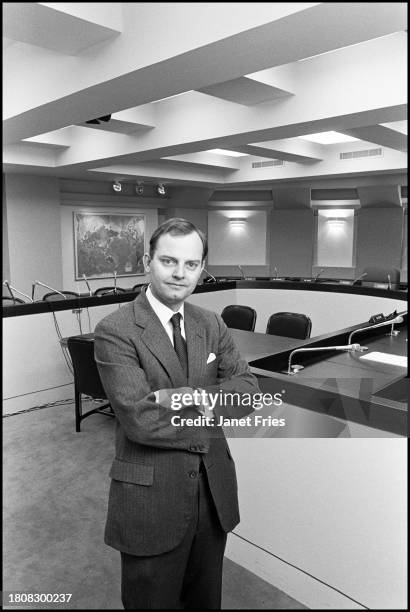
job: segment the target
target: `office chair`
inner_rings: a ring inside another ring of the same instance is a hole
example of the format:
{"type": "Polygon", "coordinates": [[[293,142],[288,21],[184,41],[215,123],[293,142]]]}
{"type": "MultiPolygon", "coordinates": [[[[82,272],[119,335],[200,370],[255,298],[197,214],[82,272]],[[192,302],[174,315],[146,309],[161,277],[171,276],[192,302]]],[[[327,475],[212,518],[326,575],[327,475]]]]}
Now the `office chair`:
{"type": "Polygon", "coordinates": [[[110,286],[112,287],[101,287],[94,291],[94,296],[118,293],[123,293],[127,292],[127,290],[123,288],[119,287],[114,288],[116,287],[110,286]]]}
{"type": "Polygon", "coordinates": [[[251,307],[240,305],[229,305],[223,309],[221,316],[225,323],[228,327],[248,331],[254,331],[256,320],[256,311],[251,307]]]}
{"type": "Polygon", "coordinates": [[[270,316],[267,325],[266,334],[290,337],[300,339],[305,339],[310,337],[312,325],[311,319],[307,315],[290,312],[278,312],[270,316]]]}
{"type": "MultiPolygon", "coordinates": [[[[55,292],[49,292],[42,297],[42,301],[57,301],[66,299],[59,293],[55,292]]],[[[80,297],[78,293],[70,291],[61,291],[62,294],[68,299],[72,299],[80,297]]]]}
{"type": "Polygon", "coordinates": [[[67,345],[72,361],[74,373],[75,401],[75,412],[76,432],[80,432],[81,421],[92,414],[97,413],[104,414],[111,417],[115,416],[109,402],[98,408],[89,411],[85,413],[82,412],[82,395],[86,395],[96,400],[105,400],[107,397],[102,384],[94,356],[94,341],[77,336],[67,337],[67,345]],[[103,409],[109,408],[108,412],[103,409]]]}
{"type": "Polygon", "coordinates": [[[24,304],[27,303],[23,300],[19,298],[15,298],[6,296],[2,296],[2,305],[5,306],[9,306],[17,304],[24,304]]]}
{"type": "Polygon", "coordinates": [[[146,284],[137,284],[133,286],[131,290],[133,292],[138,292],[138,294],[141,290],[145,285],[146,284]]]}
{"type": "Polygon", "coordinates": [[[372,267],[367,267],[363,269],[363,274],[367,274],[363,279],[364,282],[389,283],[389,275],[391,285],[400,283],[400,270],[396,268],[383,268],[374,266],[372,267]]]}

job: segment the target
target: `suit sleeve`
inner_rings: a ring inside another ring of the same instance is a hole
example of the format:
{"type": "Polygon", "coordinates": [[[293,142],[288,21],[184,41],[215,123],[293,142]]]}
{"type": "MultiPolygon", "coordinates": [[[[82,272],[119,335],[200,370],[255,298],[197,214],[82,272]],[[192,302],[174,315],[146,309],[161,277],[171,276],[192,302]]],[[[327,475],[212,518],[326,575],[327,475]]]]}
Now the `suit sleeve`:
{"type": "Polygon", "coordinates": [[[248,364],[241,356],[239,351],[234,342],[229,330],[221,317],[216,314],[216,318],[219,329],[219,338],[217,359],[218,361],[218,384],[206,387],[204,391],[216,393],[221,390],[225,395],[231,393],[240,395],[239,406],[237,401],[230,405],[225,402],[218,402],[214,408],[214,412],[217,417],[223,416],[225,418],[240,418],[254,411],[253,407],[244,401],[250,399],[253,394],[261,392],[259,388],[257,379],[251,372],[248,364]]]}
{"type": "MultiPolygon", "coordinates": [[[[145,373],[141,367],[135,347],[126,335],[103,320],[95,328],[95,359],[104,388],[115,414],[129,439],[138,443],[155,447],[196,452],[208,452],[209,444],[205,426],[172,425],[171,417],[175,415],[188,418],[198,417],[198,411],[191,407],[184,407],[177,412],[156,402],[154,391],[150,387],[145,373]]],[[[169,389],[170,394],[178,391],[178,389],[169,389]]]]}

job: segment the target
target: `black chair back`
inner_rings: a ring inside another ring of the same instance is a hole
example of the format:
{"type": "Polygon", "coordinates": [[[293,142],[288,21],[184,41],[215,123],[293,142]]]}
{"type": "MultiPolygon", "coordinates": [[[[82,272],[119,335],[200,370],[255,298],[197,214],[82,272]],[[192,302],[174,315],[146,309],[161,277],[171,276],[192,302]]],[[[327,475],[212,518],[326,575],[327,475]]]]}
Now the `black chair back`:
{"type": "Polygon", "coordinates": [[[19,298],[15,298],[7,296],[2,296],[2,305],[5,306],[10,306],[16,304],[22,304],[26,303],[25,301],[19,298]]]}
{"type": "Polygon", "coordinates": [[[67,345],[72,361],[74,373],[74,379],[76,390],[80,393],[99,399],[106,399],[107,397],[100,378],[94,355],[94,342],[80,337],[69,337],[67,340],[67,345]]]}
{"type": "Polygon", "coordinates": [[[45,294],[42,298],[43,301],[57,301],[67,299],[72,299],[80,297],[78,293],[70,291],[61,291],[61,292],[65,297],[56,292],[52,292],[45,294]]]}
{"type": "Polygon", "coordinates": [[[256,311],[251,307],[240,305],[229,305],[223,309],[221,316],[227,326],[228,327],[248,331],[254,331],[256,322],[256,311]]]}
{"type": "Polygon", "coordinates": [[[303,314],[290,312],[279,312],[271,315],[268,321],[266,332],[266,334],[290,337],[300,339],[305,339],[310,337],[312,325],[311,319],[307,316],[303,314]]]}
{"type": "Polygon", "coordinates": [[[119,287],[115,287],[117,288],[113,287],[101,287],[94,291],[94,296],[103,295],[108,294],[123,293],[127,292],[127,290],[123,288],[119,287]]]}
{"type": "Polygon", "coordinates": [[[363,269],[363,273],[366,273],[366,275],[361,281],[364,282],[389,283],[389,275],[390,277],[390,284],[398,284],[400,281],[400,270],[396,268],[384,268],[373,266],[371,267],[367,267],[363,269]]]}

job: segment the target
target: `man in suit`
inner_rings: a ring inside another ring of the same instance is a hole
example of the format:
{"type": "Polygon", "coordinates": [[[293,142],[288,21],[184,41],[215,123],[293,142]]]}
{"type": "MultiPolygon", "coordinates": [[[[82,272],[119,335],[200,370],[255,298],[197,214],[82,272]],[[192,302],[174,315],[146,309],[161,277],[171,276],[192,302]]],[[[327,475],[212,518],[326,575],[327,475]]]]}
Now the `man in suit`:
{"type": "Polygon", "coordinates": [[[151,278],[150,286],[134,300],[102,320],[95,329],[95,356],[103,384],[116,416],[115,456],[110,472],[111,482],[104,542],[121,552],[122,603],[126,609],[220,609],[223,558],[227,535],[239,522],[239,516],[235,467],[222,428],[209,419],[213,416],[240,417],[251,412],[251,408],[216,406],[212,412],[203,392],[257,393],[259,389],[247,363],[241,358],[228,329],[219,315],[184,302],[196,287],[207,255],[206,235],[185,219],[170,219],[156,229],[151,239],[149,254],[144,255],[144,265],[151,278]],[[171,423],[176,414],[194,420],[202,415],[203,423],[196,425],[171,423]],[[172,402],[186,393],[184,405],[176,413],[172,402]]]}

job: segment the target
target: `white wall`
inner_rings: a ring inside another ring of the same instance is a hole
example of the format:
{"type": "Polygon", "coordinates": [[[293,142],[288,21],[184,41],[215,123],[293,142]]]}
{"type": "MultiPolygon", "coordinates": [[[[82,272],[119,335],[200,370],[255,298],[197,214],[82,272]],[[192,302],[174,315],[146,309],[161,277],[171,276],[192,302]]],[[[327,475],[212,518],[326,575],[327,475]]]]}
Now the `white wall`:
{"type": "Polygon", "coordinates": [[[386,268],[395,267],[400,269],[401,265],[401,252],[403,220],[403,209],[398,207],[382,208],[369,208],[358,209],[357,217],[358,225],[357,248],[357,271],[360,272],[367,266],[378,266],[386,268]]]}
{"type": "Polygon", "coordinates": [[[354,210],[318,210],[318,217],[317,256],[317,266],[332,267],[344,267],[349,268],[353,266],[354,215],[354,210]]]}
{"type": "Polygon", "coordinates": [[[271,271],[276,266],[278,270],[279,276],[302,276],[310,277],[312,273],[313,254],[314,246],[314,215],[311,209],[294,208],[289,210],[285,209],[275,209],[272,214],[270,228],[270,247],[271,271]]]}
{"type": "Polygon", "coordinates": [[[31,287],[34,280],[40,280],[57,288],[62,286],[60,209],[59,200],[59,187],[57,178],[14,174],[6,174],[5,182],[10,275],[11,284],[31,296],[31,287]]]}
{"type": "Polygon", "coordinates": [[[267,263],[266,247],[267,217],[266,211],[230,211],[209,211],[208,216],[209,254],[208,261],[210,265],[263,265],[267,263]],[[243,218],[247,220],[242,228],[233,228],[229,221],[232,218],[243,218]]]}

